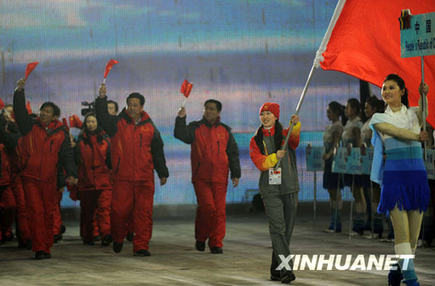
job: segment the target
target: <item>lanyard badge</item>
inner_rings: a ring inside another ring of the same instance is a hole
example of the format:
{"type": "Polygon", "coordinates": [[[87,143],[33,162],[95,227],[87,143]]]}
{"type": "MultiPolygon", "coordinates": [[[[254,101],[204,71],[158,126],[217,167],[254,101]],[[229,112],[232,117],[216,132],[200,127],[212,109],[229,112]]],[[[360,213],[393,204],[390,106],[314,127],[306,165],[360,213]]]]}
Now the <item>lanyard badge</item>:
{"type": "Polygon", "coordinates": [[[276,169],[272,168],[269,169],[269,184],[272,185],[281,185],[281,176],[282,172],[281,171],[281,167],[280,167],[276,169]]]}

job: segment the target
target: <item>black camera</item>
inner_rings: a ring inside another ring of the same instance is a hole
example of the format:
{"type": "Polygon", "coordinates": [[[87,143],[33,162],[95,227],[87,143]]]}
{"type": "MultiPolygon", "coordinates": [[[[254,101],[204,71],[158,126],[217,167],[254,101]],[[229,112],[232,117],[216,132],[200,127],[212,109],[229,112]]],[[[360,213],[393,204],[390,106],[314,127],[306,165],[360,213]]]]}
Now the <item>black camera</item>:
{"type": "Polygon", "coordinates": [[[85,102],[81,102],[81,105],[85,107],[81,109],[81,115],[84,116],[89,113],[91,112],[95,112],[95,101],[91,102],[83,101],[85,102]]]}

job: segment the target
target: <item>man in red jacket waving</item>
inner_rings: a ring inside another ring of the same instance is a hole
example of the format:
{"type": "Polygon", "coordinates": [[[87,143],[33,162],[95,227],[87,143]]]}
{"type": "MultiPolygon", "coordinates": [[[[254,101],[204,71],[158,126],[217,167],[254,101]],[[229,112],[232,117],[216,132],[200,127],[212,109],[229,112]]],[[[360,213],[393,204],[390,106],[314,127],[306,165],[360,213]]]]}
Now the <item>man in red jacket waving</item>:
{"type": "Polygon", "coordinates": [[[195,226],[196,249],[199,251],[205,251],[205,243],[207,238],[211,253],[218,254],[223,253],[222,246],[222,242],[225,235],[225,203],[228,180],[228,174],[230,169],[233,186],[237,186],[241,175],[238,148],[233,136],[229,127],[220,122],[220,114],[222,107],[221,102],[213,99],[208,99],[204,105],[204,112],[202,120],[192,122],[186,126],[186,112],[184,108],[181,108],[176,119],[174,132],[174,136],[184,142],[191,145],[191,157],[192,179],[198,203],[195,226]]]}
{"type": "Polygon", "coordinates": [[[21,173],[26,200],[30,213],[30,220],[32,248],[35,253],[35,259],[51,258],[50,249],[53,243],[53,226],[57,200],[57,177],[59,169],[66,172],[66,183],[76,184],[76,168],[70,143],[69,135],[65,127],[58,119],[60,115],[60,108],[52,102],[44,102],[40,109],[40,115],[34,119],[28,114],[24,92],[25,80],[21,79],[17,84],[14,95],[13,107],[16,121],[22,135],[18,142],[17,148],[22,169],[21,173]]]}
{"type": "Polygon", "coordinates": [[[112,208],[111,221],[112,227],[113,249],[117,254],[121,251],[124,239],[127,233],[130,215],[132,215],[134,236],[133,243],[135,256],[150,256],[149,247],[152,231],[152,217],[154,190],[154,168],[160,179],[160,185],[164,185],[169,174],[166,164],[163,147],[163,143],[158,130],[147,113],[143,110],[145,99],[140,93],[132,93],[127,98],[127,108],[124,108],[118,116],[109,115],[107,105],[106,88],[104,84],[100,87],[99,96],[95,102],[97,118],[102,127],[112,139],[111,157],[114,182],[112,194],[112,208]]]}

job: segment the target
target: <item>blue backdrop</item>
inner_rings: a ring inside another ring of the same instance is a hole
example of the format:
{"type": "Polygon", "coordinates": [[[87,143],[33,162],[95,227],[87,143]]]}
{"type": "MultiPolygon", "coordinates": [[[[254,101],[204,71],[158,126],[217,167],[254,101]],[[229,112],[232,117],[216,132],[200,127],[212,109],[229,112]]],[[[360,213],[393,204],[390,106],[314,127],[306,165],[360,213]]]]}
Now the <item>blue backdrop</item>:
{"type": "MultiPolygon", "coordinates": [[[[108,95],[123,107],[127,95],[135,90],[146,96],[145,108],[162,133],[170,174],[169,183],[162,188],[156,187],[156,204],[186,204],[195,202],[190,176],[189,147],[171,137],[177,110],[184,98],[178,91],[184,79],[191,81],[194,87],[186,106],[189,120],[201,119],[203,101],[214,97],[223,103],[222,121],[231,126],[240,148],[242,164],[242,178],[237,189],[229,188],[227,202],[242,202],[245,198],[245,190],[256,188],[259,174],[249,159],[248,150],[249,139],[259,125],[258,108],[266,101],[278,102],[281,106],[281,121],[287,121],[294,111],[318,47],[326,30],[337,1],[293,0],[222,0],[218,1],[200,0],[147,1],[133,0],[43,0],[38,1],[6,0],[0,2],[0,52],[1,56],[0,97],[7,103],[11,102],[15,82],[23,76],[26,64],[35,61],[41,62],[26,82],[26,93],[33,109],[37,110],[42,102],[52,100],[61,106],[63,116],[80,113],[81,101],[92,101],[102,80],[105,64],[111,57],[118,60],[107,80],[108,95]]],[[[326,106],[332,99],[344,103],[349,97],[359,97],[359,85],[357,80],[336,72],[317,71],[315,75],[300,113],[303,131],[301,146],[298,150],[298,164],[302,190],[300,195],[302,200],[312,200],[313,176],[304,170],[303,148],[308,141],[321,144],[321,132],[327,124],[326,106]]],[[[64,205],[72,205],[71,201],[64,199],[64,205]]]]}

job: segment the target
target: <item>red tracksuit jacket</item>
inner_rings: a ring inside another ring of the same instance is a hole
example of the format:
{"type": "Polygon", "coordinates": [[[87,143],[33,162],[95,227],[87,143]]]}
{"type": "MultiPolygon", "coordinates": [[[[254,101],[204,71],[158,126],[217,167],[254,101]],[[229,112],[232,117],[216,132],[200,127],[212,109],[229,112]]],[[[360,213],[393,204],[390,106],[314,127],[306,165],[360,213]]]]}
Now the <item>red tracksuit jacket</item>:
{"type": "Polygon", "coordinates": [[[40,122],[39,117],[35,119],[30,117],[25,106],[24,90],[20,91],[16,90],[14,96],[14,114],[22,136],[18,141],[18,150],[22,171],[21,175],[27,177],[42,181],[57,181],[58,166],[61,166],[65,171],[67,175],[76,177],[76,167],[74,162],[73,155],[68,132],[63,124],[57,120],[50,122],[46,127],[40,122]]]}
{"type": "Polygon", "coordinates": [[[117,116],[112,116],[107,113],[107,98],[96,98],[96,111],[98,122],[111,138],[111,153],[112,169],[115,180],[132,181],[154,181],[154,175],[153,170],[155,169],[160,178],[165,178],[169,176],[163,149],[163,143],[159,132],[146,112],[143,112],[140,122],[136,124],[128,114],[125,109],[117,116]]]}
{"type": "Polygon", "coordinates": [[[191,122],[187,127],[186,124],[186,117],[183,118],[177,117],[174,132],[174,136],[184,142],[191,145],[191,154],[192,182],[199,181],[206,181],[223,183],[227,183],[229,170],[231,171],[231,178],[240,178],[241,174],[238,149],[236,141],[235,141],[230,128],[219,121],[212,125],[205,120],[191,122]]]}
{"type": "Polygon", "coordinates": [[[107,134],[105,134],[103,130],[99,128],[95,134],[89,134],[85,131],[79,138],[75,150],[75,157],[78,168],[78,175],[79,181],[78,186],[79,190],[103,190],[112,189],[112,184],[110,154],[110,140],[107,134]]]}

